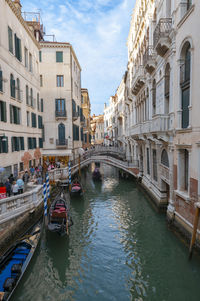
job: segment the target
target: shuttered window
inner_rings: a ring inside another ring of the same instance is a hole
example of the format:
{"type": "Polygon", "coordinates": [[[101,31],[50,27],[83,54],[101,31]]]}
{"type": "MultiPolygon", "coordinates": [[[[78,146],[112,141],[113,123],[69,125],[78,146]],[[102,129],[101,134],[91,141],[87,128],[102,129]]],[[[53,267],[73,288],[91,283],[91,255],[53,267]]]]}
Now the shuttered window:
{"type": "Polygon", "coordinates": [[[27,84],[26,87],[26,104],[29,105],[29,89],[27,84]]]}
{"type": "Polygon", "coordinates": [[[8,137],[4,136],[2,137],[0,137],[0,153],[8,153],[8,137]]]}
{"type": "Polygon", "coordinates": [[[11,73],[10,78],[10,93],[11,97],[15,98],[15,81],[13,76],[11,73]]]}
{"type": "Polygon", "coordinates": [[[11,28],[9,26],[8,28],[8,38],[9,50],[12,54],[13,52],[13,33],[11,28]]]}
{"type": "Polygon", "coordinates": [[[41,97],[41,111],[42,113],[44,109],[43,106],[43,99],[41,97]]]}
{"type": "Polygon", "coordinates": [[[7,122],[7,118],[6,107],[6,102],[0,101],[0,121],[5,122],[7,122]]]}
{"type": "Polygon", "coordinates": [[[74,118],[76,115],[76,101],[75,103],[74,99],[72,99],[72,108],[73,112],[72,113],[74,118]]]}
{"type": "Polygon", "coordinates": [[[20,124],[21,120],[21,112],[20,108],[19,108],[15,106],[10,105],[10,123],[19,124],[20,124]]]}
{"type": "Polygon", "coordinates": [[[56,54],[56,62],[63,62],[63,52],[57,51],[56,54]]]}
{"type": "Polygon", "coordinates": [[[39,51],[39,62],[42,62],[42,53],[43,52],[39,51]]]}
{"type": "Polygon", "coordinates": [[[43,128],[43,123],[42,116],[38,115],[38,128],[41,129],[43,128]]]}
{"type": "Polygon", "coordinates": [[[35,113],[31,113],[32,121],[32,127],[36,128],[37,127],[36,118],[36,114],[35,113]]]}
{"type": "Polygon", "coordinates": [[[157,180],[157,154],[155,148],[153,151],[153,177],[156,182],[157,180]]]}
{"type": "Polygon", "coordinates": [[[73,124],[73,140],[75,141],[79,141],[79,126],[73,124]]]}
{"type": "Polygon", "coordinates": [[[83,138],[83,128],[81,128],[81,141],[85,140],[83,138]]]}
{"type": "Polygon", "coordinates": [[[17,36],[15,33],[15,56],[20,62],[22,60],[21,49],[21,41],[17,36]]]}
{"type": "Polygon", "coordinates": [[[39,138],[39,148],[43,148],[43,139],[41,138],[39,138]]]}

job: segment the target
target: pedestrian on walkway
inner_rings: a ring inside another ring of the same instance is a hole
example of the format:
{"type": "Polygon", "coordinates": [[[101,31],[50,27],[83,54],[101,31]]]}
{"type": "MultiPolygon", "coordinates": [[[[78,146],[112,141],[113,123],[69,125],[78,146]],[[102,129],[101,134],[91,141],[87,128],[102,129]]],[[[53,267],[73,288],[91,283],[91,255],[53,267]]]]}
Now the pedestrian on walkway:
{"type": "Polygon", "coordinates": [[[6,196],[9,197],[11,196],[11,185],[9,181],[9,179],[7,179],[5,184],[6,190],[6,196]]]}
{"type": "Polygon", "coordinates": [[[14,196],[18,194],[18,192],[19,188],[17,183],[15,182],[17,181],[14,181],[12,187],[12,189],[14,196]]]}
{"type": "Polygon", "coordinates": [[[13,174],[10,174],[10,176],[8,178],[11,185],[12,185],[15,179],[14,180],[13,174]]]}
{"type": "Polygon", "coordinates": [[[33,178],[34,177],[35,169],[32,165],[30,169],[31,178],[33,178]]]}
{"type": "Polygon", "coordinates": [[[16,182],[18,186],[18,193],[21,194],[23,193],[24,187],[24,181],[20,178],[18,178],[17,182],[16,182]]]}

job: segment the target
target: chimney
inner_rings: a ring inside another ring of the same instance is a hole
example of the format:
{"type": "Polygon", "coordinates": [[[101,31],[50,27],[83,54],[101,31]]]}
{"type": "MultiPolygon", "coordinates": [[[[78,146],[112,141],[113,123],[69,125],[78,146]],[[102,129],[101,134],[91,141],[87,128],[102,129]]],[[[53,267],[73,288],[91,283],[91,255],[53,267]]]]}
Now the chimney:
{"type": "Polygon", "coordinates": [[[15,6],[20,13],[21,15],[21,10],[22,4],[21,6],[20,0],[14,0],[14,2],[13,2],[15,6]]]}

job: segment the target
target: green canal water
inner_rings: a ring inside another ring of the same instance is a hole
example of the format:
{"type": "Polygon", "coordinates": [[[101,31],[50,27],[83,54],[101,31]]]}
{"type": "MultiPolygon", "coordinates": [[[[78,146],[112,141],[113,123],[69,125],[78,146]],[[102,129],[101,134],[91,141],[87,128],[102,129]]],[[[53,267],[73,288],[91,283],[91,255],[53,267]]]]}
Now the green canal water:
{"type": "Polygon", "coordinates": [[[132,180],[119,179],[117,169],[104,165],[100,168],[104,175],[102,183],[93,183],[89,169],[82,176],[82,181],[85,190],[84,199],[71,200],[71,210],[74,223],[69,237],[60,237],[54,234],[43,232],[39,247],[22,281],[18,287],[11,301],[120,301],[130,300],[139,301],[145,300],[151,301],[200,301],[200,258],[195,255],[191,261],[188,261],[188,248],[167,228],[165,215],[157,213],[145,194],[138,188],[136,183],[132,180]]]}

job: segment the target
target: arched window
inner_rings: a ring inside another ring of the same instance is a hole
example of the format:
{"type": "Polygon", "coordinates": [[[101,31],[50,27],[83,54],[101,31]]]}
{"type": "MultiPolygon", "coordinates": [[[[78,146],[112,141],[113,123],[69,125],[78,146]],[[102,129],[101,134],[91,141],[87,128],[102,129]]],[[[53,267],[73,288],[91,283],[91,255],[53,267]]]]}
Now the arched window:
{"type": "Polygon", "coordinates": [[[10,93],[11,97],[14,97],[15,99],[15,82],[13,74],[10,74],[10,93]]]}
{"type": "Polygon", "coordinates": [[[58,125],[58,137],[59,145],[65,145],[65,125],[62,123],[58,125]]]}
{"type": "Polygon", "coordinates": [[[152,93],[152,116],[156,114],[156,82],[155,78],[153,82],[152,93]]]}
{"type": "Polygon", "coordinates": [[[161,158],[161,164],[166,165],[164,166],[169,167],[169,161],[167,152],[165,149],[162,151],[161,158]]]}
{"type": "Polygon", "coordinates": [[[169,113],[169,105],[170,89],[170,66],[171,65],[167,64],[165,70],[165,102],[164,113],[167,114],[169,113]]]}
{"type": "Polygon", "coordinates": [[[190,95],[190,82],[191,78],[190,74],[191,66],[191,55],[190,51],[191,47],[189,42],[186,42],[183,47],[182,49],[181,56],[181,61],[182,63],[180,69],[180,81],[182,96],[181,94],[182,100],[181,104],[182,114],[182,128],[187,128],[189,125],[189,115],[190,95]]]}
{"type": "Polygon", "coordinates": [[[21,99],[20,95],[21,97],[20,92],[20,81],[18,77],[17,79],[17,88],[16,86],[17,94],[17,99],[20,100],[21,99]]]}

